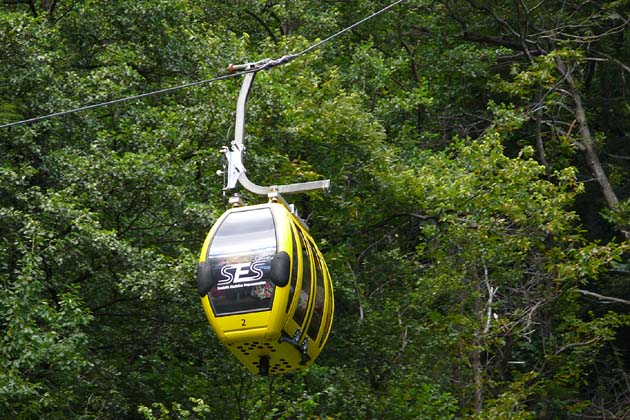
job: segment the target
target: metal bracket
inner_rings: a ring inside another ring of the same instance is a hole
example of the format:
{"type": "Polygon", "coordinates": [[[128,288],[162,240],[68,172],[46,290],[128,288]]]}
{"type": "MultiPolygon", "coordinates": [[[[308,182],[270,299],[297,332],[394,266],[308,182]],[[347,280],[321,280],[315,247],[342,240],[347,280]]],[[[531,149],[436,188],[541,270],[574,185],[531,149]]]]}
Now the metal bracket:
{"type": "Polygon", "coordinates": [[[311,358],[308,354],[308,337],[305,337],[301,345],[299,342],[299,339],[301,335],[301,329],[297,328],[292,338],[290,337],[283,330],[278,342],[280,343],[285,342],[291,344],[295,349],[299,351],[301,355],[301,359],[300,364],[303,365],[307,363],[311,358]]]}
{"type": "Polygon", "coordinates": [[[261,195],[267,195],[272,192],[287,194],[319,190],[328,190],[330,185],[330,179],[317,181],[271,186],[266,187],[258,185],[249,180],[246,174],[246,169],[243,163],[243,157],[245,149],[244,142],[246,104],[253,81],[257,72],[290,61],[294,57],[289,55],[277,60],[262,60],[258,62],[241,65],[230,65],[230,72],[241,71],[245,72],[243,81],[237,102],[235,129],[235,136],[230,148],[224,146],[221,151],[227,162],[227,181],[223,191],[235,189],[238,181],[248,191],[261,195]]]}
{"type": "Polygon", "coordinates": [[[229,203],[231,207],[242,207],[245,205],[244,204],[239,194],[237,193],[234,194],[234,195],[229,198],[229,203]]]}

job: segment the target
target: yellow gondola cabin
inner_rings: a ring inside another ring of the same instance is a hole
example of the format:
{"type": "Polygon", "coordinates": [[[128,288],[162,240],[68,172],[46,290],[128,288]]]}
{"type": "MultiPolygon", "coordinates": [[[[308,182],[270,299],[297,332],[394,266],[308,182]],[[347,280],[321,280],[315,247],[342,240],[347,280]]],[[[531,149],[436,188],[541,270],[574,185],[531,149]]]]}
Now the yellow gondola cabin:
{"type": "Polygon", "coordinates": [[[302,222],[282,204],[270,202],[266,204],[233,208],[224,213],[210,230],[201,251],[197,276],[198,288],[206,316],[221,342],[253,373],[268,374],[280,374],[304,368],[313,362],[327,341],[331,329],[334,305],[331,278],[322,255],[302,222]]]}

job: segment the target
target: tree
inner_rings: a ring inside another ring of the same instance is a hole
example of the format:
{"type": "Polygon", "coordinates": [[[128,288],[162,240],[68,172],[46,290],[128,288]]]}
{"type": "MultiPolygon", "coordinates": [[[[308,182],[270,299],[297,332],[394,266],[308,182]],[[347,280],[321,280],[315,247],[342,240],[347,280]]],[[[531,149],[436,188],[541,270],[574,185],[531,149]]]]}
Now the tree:
{"type": "MultiPolygon", "coordinates": [[[[512,70],[516,77],[509,92],[521,96],[523,106],[531,117],[535,127],[535,143],[542,163],[551,165],[548,149],[557,147],[554,140],[564,138],[573,140],[573,147],[582,152],[586,164],[598,185],[607,207],[613,211],[619,210],[618,205],[619,200],[600,157],[597,143],[587,113],[590,105],[587,99],[593,77],[606,78],[612,76],[606,70],[606,66],[617,66],[619,71],[614,77],[623,77],[623,72],[627,70],[622,63],[626,51],[616,46],[627,30],[628,21],[621,10],[622,2],[609,2],[593,4],[549,2],[531,4],[525,2],[515,3],[513,7],[495,7],[474,1],[467,1],[462,3],[445,3],[452,12],[452,17],[460,23],[463,39],[475,42],[501,46],[522,54],[523,63],[514,63],[512,70]],[[484,24],[480,29],[469,29],[468,20],[463,18],[465,13],[485,15],[484,24]],[[613,50],[616,56],[607,55],[608,50],[613,50]],[[552,130],[542,130],[548,126],[552,130]]],[[[605,108],[622,117],[626,111],[613,100],[615,106],[605,108]]],[[[620,226],[623,234],[626,227],[620,226]]]]}
{"type": "MultiPolygon", "coordinates": [[[[19,418],[253,418],[286,419],[303,417],[376,418],[565,418],[623,413],[623,395],[617,386],[627,375],[627,351],[622,345],[627,334],[627,245],[609,226],[624,228],[627,167],[624,157],[626,28],[622,1],[602,4],[553,3],[424,2],[409,1],[282,67],[258,74],[247,108],[246,162],[250,178],[263,185],[330,177],[331,193],[289,197],[307,220],[333,274],[336,298],[335,326],[325,351],[308,371],[273,379],[253,377],[244,371],[214,337],[200,307],[194,285],[197,254],[211,223],[224,211],[219,149],[231,141],[240,78],[230,79],[0,131],[0,332],[0,412],[19,418]],[[619,201],[600,217],[599,212],[606,180],[619,201]],[[593,190],[582,178],[599,166],[604,172],[593,190]]],[[[119,2],[4,3],[0,8],[0,124],[223,75],[227,65],[300,51],[384,6],[379,2],[119,2]]]]}

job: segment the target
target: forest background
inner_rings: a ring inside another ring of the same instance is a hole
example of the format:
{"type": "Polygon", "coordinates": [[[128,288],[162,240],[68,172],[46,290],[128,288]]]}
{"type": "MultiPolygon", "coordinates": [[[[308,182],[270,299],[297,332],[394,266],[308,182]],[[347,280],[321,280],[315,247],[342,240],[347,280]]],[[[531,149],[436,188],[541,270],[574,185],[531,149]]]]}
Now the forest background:
{"type": "MultiPolygon", "coordinates": [[[[331,178],[331,192],[290,197],[306,219],[329,264],[335,288],[336,310],[332,336],[316,364],[304,372],[272,378],[253,377],[219,344],[206,321],[195,288],[196,260],[206,232],[226,207],[222,189],[220,148],[232,140],[240,77],[0,130],[0,417],[14,419],[158,419],[176,418],[247,419],[350,418],[373,419],[630,419],[630,203],[629,0],[409,0],[287,65],[258,74],[248,104],[246,165],[251,179],[262,185],[331,178]]],[[[389,4],[384,1],[4,0],[0,6],[0,124],[215,77],[229,65],[297,52],[389,4]]]]}

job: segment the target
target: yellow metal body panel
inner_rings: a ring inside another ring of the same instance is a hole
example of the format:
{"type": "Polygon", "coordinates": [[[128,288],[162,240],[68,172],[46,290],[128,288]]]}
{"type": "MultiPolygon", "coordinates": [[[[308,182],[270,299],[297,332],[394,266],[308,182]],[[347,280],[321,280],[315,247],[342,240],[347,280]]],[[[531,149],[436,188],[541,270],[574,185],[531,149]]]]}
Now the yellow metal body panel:
{"type": "Polygon", "coordinates": [[[307,230],[302,225],[282,204],[268,203],[260,205],[230,209],[220,217],[210,231],[205,241],[200,254],[200,263],[205,261],[213,239],[222,222],[232,213],[267,208],[272,212],[275,228],[277,252],[285,251],[290,257],[291,274],[290,283],[283,287],[275,286],[272,306],[270,310],[215,316],[208,294],[200,299],[209,322],[220,340],[252,373],[258,373],[261,359],[267,359],[269,363],[269,372],[274,375],[308,367],[319,354],[327,340],[331,329],[334,305],[332,285],[326,263],[307,230]],[[320,286],[323,282],[323,307],[317,337],[306,337],[310,322],[313,318],[317,275],[321,276],[320,286]],[[299,324],[293,317],[299,305],[303,282],[305,278],[310,278],[309,298],[304,318],[299,324]],[[316,266],[320,267],[319,273],[315,270],[316,266]],[[303,258],[308,258],[308,265],[303,258]],[[308,273],[304,274],[306,265],[308,273]]]}

